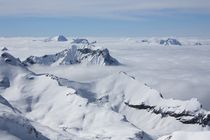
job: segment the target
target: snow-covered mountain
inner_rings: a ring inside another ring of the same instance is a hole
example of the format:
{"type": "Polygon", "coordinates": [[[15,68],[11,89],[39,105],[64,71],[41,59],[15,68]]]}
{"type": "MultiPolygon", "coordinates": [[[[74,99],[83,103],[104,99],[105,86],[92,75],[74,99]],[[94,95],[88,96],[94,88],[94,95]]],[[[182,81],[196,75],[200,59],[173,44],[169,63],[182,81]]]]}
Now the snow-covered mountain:
{"type": "Polygon", "coordinates": [[[2,51],[8,51],[8,48],[5,47],[0,50],[2,51]]]}
{"type": "Polygon", "coordinates": [[[111,56],[108,49],[98,49],[91,45],[87,45],[83,46],[72,45],[71,48],[65,50],[55,54],[40,56],[42,57],[32,56],[28,57],[23,63],[26,65],[38,64],[49,65],[64,65],[81,64],[87,64],[106,65],[119,65],[119,63],[116,59],[111,56]]]}
{"type": "MultiPolygon", "coordinates": [[[[0,90],[2,98],[2,102],[8,106],[13,110],[18,110],[18,113],[24,117],[34,125],[32,135],[34,137],[33,132],[41,137],[48,139],[97,139],[111,139],[116,140],[120,139],[124,140],[133,139],[151,140],[178,130],[195,130],[199,131],[204,130],[209,130],[209,120],[210,122],[209,112],[204,110],[199,102],[195,99],[185,101],[170,99],[165,99],[157,90],[153,89],[146,84],[141,82],[124,72],[115,73],[105,78],[91,82],[86,83],[82,83],[58,77],[51,74],[36,74],[27,69],[20,60],[7,53],[2,53],[0,60],[0,77],[2,77],[1,83],[5,83],[5,77],[9,86],[5,87],[0,90]]],[[[11,132],[5,127],[0,127],[1,130],[11,132]]],[[[0,126],[4,126],[4,122],[0,122],[0,126]]],[[[16,134],[11,133],[13,138],[16,134]]],[[[23,137],[24,135],[18,132],[23,137]]],[[[5,118],[9,118],[7,115],[5,118]]]]}
{"type": "Polygon", "coordinates": [[[146,39],[141,42],[136,42],[136,38],[122,39],[101,39],[89,38],[92,40],[97,40],[97,44],[76,43],[70,42],[61,43],[56,41],[43,42],[43,38],[18,38],[12,39],[0,38],[1,45],[10,49],[7,51],[2,51],[0,57],[0,139],[21,139],[26,140],[31,139],[70,140],[104,140],[108,139],[115,140],[128,140],[132,139],[137,140],[147,140],[202,139],[204,140],[209,139],[210,126],[210,113],[205,103],[200,97],[204,97],[208,102],[208,95],[202,96],[208,87],[209,50],[207,45],[208,41],[197,39],[188,41],[178,38],[183,47],[178,47],[171,45],[171,47],[164,47],[158,43],[164,38],[154,39],[146,39]],[[97,65],[105,65],[105,54],[111,54],[96,46],[108,47],[113,55],[123,64],[117,67],[100,67],[97,65]],[[183,96],[187,94],[192,94],[181,99],[174,99],[167,95],[170,90],[183,96]],[[167,79],[179,81],[171,84],[169,80],[164,82],[157,76],[167,79]],[[185,84],[192,89],[182,91],[185,84]],[[72,65],[70,64],[98,64],[89,66],[83,65],[72,65]],[[194,83],[194,85],[186,84],[188,80],[194,83]],[[203,43],[195,48],[196,42],[203,43]],[[193,47],[184,47],[189,43],[193,47]],[[155,85],[161,83],[162,81],[163,85],[159,86],[155,85]],[[20,59],[13,57],[15,56],[21,57],[20,59]],[[32,64],[42,64],[32,66],[32,64]],[[27,58],[31,55],[36,56],[27,58]],[[72,45],[71,49],[68,45],[72,45]],[[165,88],[169,90],[162,90],[165,88]]]}
{"type": "Polygon", "coordinates": [[[177,39],[171,38],[169,38],[165,40],[160,40],[160,44],[163,45],[177,45],[181,46],[182,45],[177,39]]]}
{"type": "Polygon", "coordinates": [[[76,39],[72,39],[74,40],[70,43],[75,44],[79,44],[90,45],[94,45],[96,42],[97,41],[89,42],[88,39],[82,38],[78,38],[76,39]]]}
{"type": "Polygon", "coordinates": [[[90,102],[91,97],[88,97],[88,91],[84,91],[87,95],[82,96],[78,90],[70,87],[62,86],[57,79],[52,76],[48,74],[42,74],[38,75],[31,72],[28,69],[21,65],[18,59],[14,58],[10,55],[6,55],[11,59],[12,59],[12,63],[8,63],[7,59],[5,59],[5,55],[6,54],[2,54],[4,57],[1,57],[1,68],[0,73],[1,77],[7,77],[10,82],[10,86],[6,88],[1,91],[1,95],[8,99],[16,108],[22,112],[26,117],[31,119],[42,125],[37,127],[36,129],[41,130],[43,134],[47,137],[51,139],[81,139],[95,139],[135,139],[150,140],[151,138],[145,132],[129,123],[124,116],[113,111],[95,102],[90,102]],[[55,132],[51,134],[48,129],[45,129],[44,126],[48,127],[55,132]]]}
{"type": "Polygon", "coordinates": [[[77,38],[79,39],[73,39],[72,44],[84,44],[89,45],[90,44],[88,40],[87,39],[83,39],[77,38]]]}
{"type": "Polygon", "coordinates": [[[48,138],[46,137],[39,131],[33,126],[33,121],[30,120],[25,117],[15,108],[4,98],[0,95],[0,135],[2,140],[17,140],[21,139],[24,140],[28,139],[33,140],[48,140],[48,138]]]}
{"type": "MultiPolygon", "coordinates": [[[[18,92],[18,89],[21,88],[22,84],[17,82],[20,79],[25,79],[24,76],[32,74],[33,76],[33,73],[31,72],[20,63],[19,59],[14,58],[13,56],[6,53],[4,53],[0,58],[0,82],[1,80],[0,89],[0,133],[1,139],[10,140],[29,140],[27,139],[34,140],[38,140],[59,139],[63,139],[67,136],[65,136],[61,133],[59,133],[46,126],[42,125],[36,121],[29,118],[28,118],[24,112],[21,107],[21,104],[31,104],[30,100],[26,99],[26,100],[22,99],[21,102],[17,103],[20,98],[20,97],[17,96],[18,92]],[[8,95],[9,96],[5,95],[11,100],[9,101],[3,97],[5,92],[7,92],[8,89],[8,95]],[[6,88],[5,85],[5,78],[6,79],[6,88]],[[10,83],[9,86],[7,83],[10,83]]],[[[32,95],[28,95],[28,97],[32,97],[32,95]]]]}
{"type": "Polygon", "coordinates": [[[163,37],[157,38],[159,37],[155,37],[151,38],[144,38],[138,39],[137,37],[136,42],[142,45],[157,46],[206,46],[210,44],[210,43],[209,39],[191,38],[179,38],[167,37],[163,37]]]}
{"type": "Polygon", "coordinates": [[[163,46],[161,45],[168,46],[175,46],[173,45],[177,46],[181,46],[182,44],[178,39],[172,38],[151,38],[147,39],[144,39],[139,42],[138,40],[137,42],[149,45],[160,45],[163,46]]]}
{"type": "Polygon", "coordinates": [[[68,41],[68,39],[63,35],[57,35],[59,36],[52,37],[44,40],[45,42],[52,41],[56,41],[61,42],[68,41]]]}

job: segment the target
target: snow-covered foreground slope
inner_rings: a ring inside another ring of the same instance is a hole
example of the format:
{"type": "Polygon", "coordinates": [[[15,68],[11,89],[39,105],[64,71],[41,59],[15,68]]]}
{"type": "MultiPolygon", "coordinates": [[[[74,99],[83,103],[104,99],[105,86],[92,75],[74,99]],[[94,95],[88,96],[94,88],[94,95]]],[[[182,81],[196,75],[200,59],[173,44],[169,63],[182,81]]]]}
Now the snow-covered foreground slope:
{"type": "Polygon", "coordinates": [[[62,78],[49,74],[36,74],[30,71],[17,59],[7,53],[3,53],[1,57],[1,77],[6,77],[10,84],[8,87],[2,86],[1,95],[5,98],[23,114],[27,118],[41,125],[42,126],[35,126],[38,132],[40,128],[46,138],[55,139],[59,137],[62,139],[68,138],[73,139],[77,139],[81,138],[86,139],[112,139],[116,140],[121,139],[142,139],[149,140],[172,132],[179,129],[186,130],[209,130],[209,113],[201,108],[201,104],[196,100],[182,101],[170,99],[164,99],[161,94],[157,91],[140,82],[133,77],[124,72],[116,73],[97,81],[86,83],[81,83],[62,78]],[[49,132],[49,130],[45,130],[44,126],[50,128],[54,133],[49,132]],[[169,122],[171,126],[167,126],[169,122]]]}
{"type": "MultiPolygon", "coordinates": [[[[0,96],[1,117],[0,118],[0,129],[1,133],[5,138],[10,139],[19,139],[24,140],[33,139],[31,140],[40,139],[80,139],[79,137],[69,134],[65,134],[61,132],[57,132],[46,125],[42,125],[35,120],[28,118],[25,112],[30,111],[30,105],[32,104],[32,100],[29,98],[33,98],[32,91],[27,93],[21,88],[25,88],[23,82],[26,82],[32,80],[34,73],[29,71],[28,69],[24,67],[20,60],[15,58],[7,53],[3,53],[0,58],[0,83],[1,81],[0,89],[0,93],[4,96],[5,93],[9,100],[11,101],[7,101],[4,97],[0,96]],[[6,78],[10,86],[5,86],[5,82],[1,82],[6,78]],[[22,90],[20,95],[18,90],[22,90]]],[[[39,88],[38,86],[33,88],[39,88]]]]}
{"type": "Polygon", "coordinates": [[[158,139],[159,140],[209,140],[210,136],[210,132],[209,131],[197,132],[191,132],[177,131],[179,132],[175,132],[170,135],[166,136],[164,136],[158,139]]]}
{"type": "MultiPolygon", "coordinates": [[[[78,95],[76,90],[72,88],[60,86],[57,81],[46,75],[37,75],[29,71],[24,67],[21,64],[19,60],[14,58],[5,52],[2,56],[1,61],[1,77],[6,77],[9,79],[10,85],[9,87],[2,87],[4,88],[1,94],[6,98],[24,114],[28,118],[48,127],[54,131],[60,134],[65,133],[66,137],[71,139],[75,138],[73,136],[81,137],[85,139],[126,139],[141,139],[147,140],[151,139],[140,129],[136,127],[127,121],[124,116],[102,106],[95,103],[90,103],[88,99],[78,95]]],[[[59,135],[55,137],[50,139],[57,139],[59,135]]]]}

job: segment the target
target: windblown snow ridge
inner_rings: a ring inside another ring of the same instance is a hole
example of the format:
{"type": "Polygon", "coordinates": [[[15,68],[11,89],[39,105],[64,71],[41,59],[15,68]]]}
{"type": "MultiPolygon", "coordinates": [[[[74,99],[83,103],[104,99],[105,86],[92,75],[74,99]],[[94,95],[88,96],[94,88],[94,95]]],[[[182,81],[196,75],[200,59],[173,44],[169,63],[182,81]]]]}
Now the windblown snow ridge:
{"type": "MultiPolygon", "coordinates": [[[[124,102],[127,106],[138,109],[142,110],[146,110],[149,112],[156,113],[154,114],[159,114],[163,117],[167,117],[168,116],[176,118],[176,119],[185,124],[198,124],[203,126],[210,125],[210,112],[202,109],[202,106],[195,97],[190,100],[182,101],[181,100],[169,99],[164,99],[161,93],[157,94],[159,92],[156,92],[157,96],[156,97],[156,103],[151,103],[151,104],[147,101],[142,100],[141,103],[138,104],[127,101],[124,102]]],[[[153,95],[151,94],[147,100],[153,100],[152,98],[153,95]]],[[[128,75],[132,80],[135,80],[135,78],[131,76],[128,75]]],[[[124,73],[123,74],[127,75],[127,73],[122,72],[124,73]]],[[[146,83],[145,86],[147,86],[150,88],[146,83]]],[[[146,97],[142,97],[140,98],[144,98],[146,97]]]]}
{"type": "Polygon", "coordinates": [[[84,46],[71,45],[73,46],[69,49],[67,49],[58,53],[54,54],[41,56],[42,57],[32,56],[28,57],[23,63],[26,65],[40,64],[47,65],[62,65],[81,64],[87,64],[106,65],[118,65],[120,64],[116,59],[111,56],[108,49],[96,49],[92,46],[88,45],[84,46]]]}
{"type": "MultiPolygon", "coordinates": [[[[152,113],[159,114],[163,117],[167,117],[167,116],[176,118],[179,121],[186,124],[199,124],[203,126],[210,125],[210,112],[206,111],[207,110],[202,109],[202,105],[199,103],[197,99],[193,98],[190,100],[183,101],[179,100],[171,99],[166,99],[157,91],[148,86],[148,85],[141,83],[133,77],[124,72],[120,72],[117,76],[112,76],[112,80],[111,81],[108,77],[110,83],[112,84],[112,88],[115,89],[122,89],[120,93],[124,98],[124,102],[127,106],[138,109],[142,110],[146,110],[149,112],[151,111],[152,113]]],[[[103,81],[101,84],[106,85],[107,83],[103,81]]],[[[109,95],[110,97],[114,95],[109,95]]],[[[115,90],[112,92],[116,92],[115,90]]],[[[115,96],[119,96],[119,94],[115,96]]],[[[109,90],[108,87],[107,90],[109,90]]]]}
{"type": "MultiPolygon", "coordinates": [[[[60,78],[56,76],[49,74],[45,75],[48,76],[57,81],[61,86],[65,86],[69,87],[76,89],[75,87],[91,87],[91,85],[94,87],[100,86],[102,83],[105,88],[108,81],[113,85],[113,89],[117,88],[122,89],[121,85],[126,89],[116,95],[112,93],[117,91],[111,91],[106,95],[97,95],[96,91],[86,88],[89,92],[88,100],[92,102],[96,102],[101,101],[110,102],[110,104],[114,104],[115,101],[109,99],[113,98],[117,98],[121,93],[123,98],[121,102],[125,104],[126,106],[142,110],[146,110],[155,114],[159,114],[163,117],[174,117],[179,121],[185,124],[198,124],[203,126],[210,125],[210,112],[206,111],[202,109],[202,105],[199,103],[197,99],[193,98],[189,100],[184,101],[172,99],[164,99],[161,93],[151,88],[147,85],[139,82],[134,77],[129,75],[125,72],[120,72],[117,74],[115,74],[108,77],[106,82],[106,78],[101,81],[92,83],[86,83],[86,85],[81,83],[77,83],[72,81],[68,81],[67,79],[60,78]],[[127,92],[129,91],[125,91],[131,88],[135,88],[136,93],[132,93],[133,91],[127,92]],[[142,91],[146,92],[146,94],[140,92],[142,91]]],[[[85,90],[79,89],[77,94],[83,97],[83,93],[79,93],[85,90]]],[[[101,91],[104,89],[98,89],[101,91]]],[[[109,88],[106,89],[109,90],[109,88]]]]}

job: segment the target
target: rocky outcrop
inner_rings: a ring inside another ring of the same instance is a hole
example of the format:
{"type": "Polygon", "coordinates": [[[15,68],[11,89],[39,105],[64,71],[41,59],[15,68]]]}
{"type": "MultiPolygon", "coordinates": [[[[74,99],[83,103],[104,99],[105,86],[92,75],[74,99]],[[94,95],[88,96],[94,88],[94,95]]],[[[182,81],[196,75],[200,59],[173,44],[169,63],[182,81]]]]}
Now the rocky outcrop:
{"type": "Polygon", "coordinates": [[[7,51],[8,51],[8,48],[4,47],[4,49],[3,47],[1,51],[4,51],[2,52],[7,51]]]}
{"type": "Polygon", "coordinates": [[[163,45],[167,45],[165,46],[172,45],[177,45],[181,46],[182,44],[177,40],[173,38],[169,38],[165,40],[161,39],[163,40],[160,40],[160,44],[163,45]]]}
{"type": "Polygon", "coordinates": [[[8,77],[2,77],[4,78],[0,79],[0,88],[6,88],[10,87],[10,82],[8,77]]]}
{"type": "Polygon", "coordinates": [[[58,35],[58,36],[53,37],[43,40],[46,42],[54,41],[63,42],[68,41],[68,39],[66,37],[62,35],[58,35]]]}
{"type": "Polygon", "coordinates": [[[147,110],[149,112],[156,113],[154,114],[159,114],[163,117],[167,117],[168,116],[176,118],[176,119],[185,124],[198,124],[203,126],[210,125],[210,112],[207,112],[199,110],[195,112],[193,112],[189,110],[185,109],[181,111],[179,111],[179,106],[178,106],[172,110],[171,111],[170,107],[164,106],[166,107],[162,107],[147,105],[143,103],[138,105],[133,105],[126,102],[125,103],[126,105],[130,107],[142,110],[147,110]]]}
{"type": "Polygon", "coordinates": [[[2,55],[1,53],[1,60],[2,60],[6,63],[12,65],[14,65],[23,66],[23,65],[19,58],[16,58],[10,54],[6,52],[5,51],[2,55]]]}
{"type": "Polygon", "coordinates": [[[84,44],[89,45],[91,43],[86,39],[84,39],[80,38],[82,39],[79,38],[77,39],[73,39],[72,44],[84,44]]]}

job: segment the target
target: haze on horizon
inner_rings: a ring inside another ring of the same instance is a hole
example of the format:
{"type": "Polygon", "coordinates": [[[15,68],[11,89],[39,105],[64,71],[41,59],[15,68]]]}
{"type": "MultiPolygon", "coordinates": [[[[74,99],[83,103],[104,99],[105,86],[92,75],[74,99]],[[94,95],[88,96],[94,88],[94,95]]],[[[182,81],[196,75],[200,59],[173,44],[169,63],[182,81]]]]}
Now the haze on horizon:
{"type": "Polygon", "coordinates": [[[51,36],[59,34],[64,34],[68,36],[185,36],[208,37],[210,36],[210,0],[176,0],[171,1],[165,0],[120,0],[116,1],[110,0],[67,0],[18,0],[0,0],[0,36],[51,36]]]}

